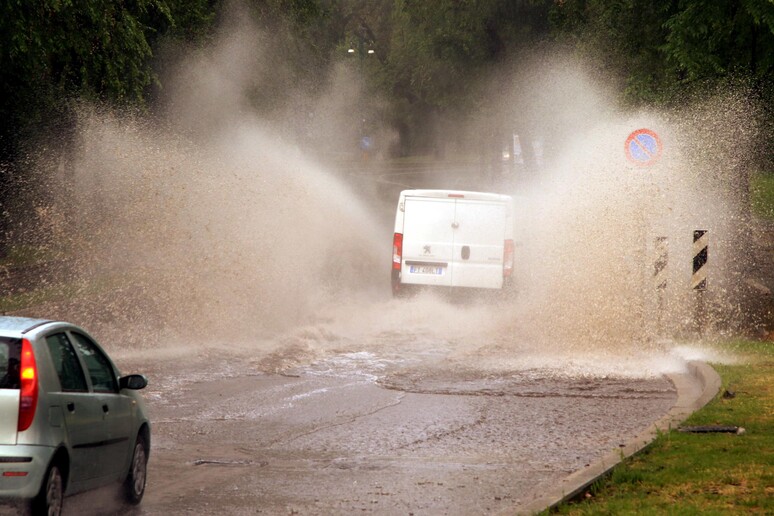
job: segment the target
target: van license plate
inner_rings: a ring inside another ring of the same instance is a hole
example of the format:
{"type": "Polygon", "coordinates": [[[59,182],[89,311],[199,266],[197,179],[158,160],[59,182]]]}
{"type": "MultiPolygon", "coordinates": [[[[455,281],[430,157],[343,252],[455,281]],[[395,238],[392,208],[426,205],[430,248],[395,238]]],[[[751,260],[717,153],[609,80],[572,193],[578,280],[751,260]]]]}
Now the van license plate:
{"type": "Polygon", "coordinates": [[[413,265],[409,269],[410,273],[421,274],[442,275],[444,268],[439,266],[419,265],[413,265]]]}

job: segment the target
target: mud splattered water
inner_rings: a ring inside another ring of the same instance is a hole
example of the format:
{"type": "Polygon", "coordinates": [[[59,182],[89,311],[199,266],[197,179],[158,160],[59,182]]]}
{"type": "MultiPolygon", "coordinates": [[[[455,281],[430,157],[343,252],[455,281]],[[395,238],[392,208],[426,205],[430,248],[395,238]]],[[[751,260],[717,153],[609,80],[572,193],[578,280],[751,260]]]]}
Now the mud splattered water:
{"type": "MultiPolygon", "coordinates": [[[[713,99],[677,115],[623,115],[611,107],[607,95],[577,67],[547,67],[529,87],[537,100],[529,109],[553,135],[552,159],[528,181],[506,192],[517,195],[520,241],[517,278],[521,294],[513,301],[484,305],[451,305],[429,296],[403,303],[389,299],[388,275],[391,220],[370,208],[390,201],[355,195],[342,175],[319,164],[280,135],[282,131],[250,112],[247,90],[261,71],[261,57],[245,49],[260,47],[260,36],[244,24],[223,35],[213,47],[181,61],[172,76],[163,120],[119,114],[84,105],[78,123],[79,150],[53,180],[49,220],[63,220],[58,248],[79,249],[77,272],[84,285],[98,286],[64,305],[40,307],[94,329],[116,353],[178,346],[182,355],[226,347],[275,360],[279,369],[335,352],[444,350],[446,359],[497,370],[519,368],[553,371],[558,374],[648,376],[681,367],[680,357],[660,343],[662,337],[689,335],[693,306],[689,283],[692,229],[709,229],[712,238],[711,267],[713,330],[733,329],[739,314],[733,267],[740,218],[734,193],[750,132],[750,105],[713,99]],[[650,170],[634,167],[624,158],[623,143],[630,131],[647,126],[659,132],[666,145],[662,161],[650,170]],[[653,238],[666,235],[670,242],[669,287],[660,313],[651,279],[653,238]],[[691,142],[708,120],[715,120],[712,149],[699,152],[691,142]],[[566,88],[579,93],[570,103],[566,88]],[[728,167],[713,164],[720,155],[728,167]]],[[[506,104],[524,89],[521,82],[515,92],[500,91],[506,104]]],[[[316,99],[330,107],[330,99],[316,99]]]]}

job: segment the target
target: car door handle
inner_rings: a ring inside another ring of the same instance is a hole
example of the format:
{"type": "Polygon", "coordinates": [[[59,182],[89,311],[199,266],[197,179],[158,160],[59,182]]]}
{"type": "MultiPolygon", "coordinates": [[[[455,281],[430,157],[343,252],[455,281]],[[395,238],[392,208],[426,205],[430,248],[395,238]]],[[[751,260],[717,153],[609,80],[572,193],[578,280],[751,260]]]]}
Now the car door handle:
{"type": "Polygon", "coordinates": [[[107,414],[109,411],[109,406],[107,404],[103,404],[102,408],[103,412],[107,414]]]}
{"type": "Polygon", "coordinates": [[[457,222],[453,222],[451,225],[452,228],[455,229],[459,228],[459,223],[457,222]]]}
{"type": "Polygon", "coordinates": [[[66,405],[67,408],[70,413],[71,411],[71,413],[75,411],[75,404],[72,402],[68,402],[66,405]]]}

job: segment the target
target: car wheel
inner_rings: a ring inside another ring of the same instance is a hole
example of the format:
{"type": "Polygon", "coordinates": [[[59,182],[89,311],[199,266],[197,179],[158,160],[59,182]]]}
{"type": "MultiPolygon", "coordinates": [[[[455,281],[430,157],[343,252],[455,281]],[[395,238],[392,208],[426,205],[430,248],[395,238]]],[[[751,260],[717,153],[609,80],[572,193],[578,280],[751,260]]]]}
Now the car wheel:
{"type": "Polygon", "coordinates": [[[125,497],[128,502],[135,505],[140,503],[143,497],[145,489],[146,481],[147,461],[148,457],[147,450],[147,445],[144,437],[140,435],[135,442],[134,449],[129,471],[125,483],[125,497]]]}
{"type": "Polygon", "coordinates": [[[31,507],[31,514],[35,516],[41,515],[54,516],[59,516],[62,510],[64,495],[64,486],[62,474],[57,464],[52,464],[47,471],[45,478],[37,497],[32,500],[31,507]]]}

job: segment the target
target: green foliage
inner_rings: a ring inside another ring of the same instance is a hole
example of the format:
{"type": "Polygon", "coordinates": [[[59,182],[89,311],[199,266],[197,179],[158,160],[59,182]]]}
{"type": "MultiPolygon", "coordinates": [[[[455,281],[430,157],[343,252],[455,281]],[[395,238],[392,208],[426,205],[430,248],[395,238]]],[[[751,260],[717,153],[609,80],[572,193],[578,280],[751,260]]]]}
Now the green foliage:
{"type": "Polygon", "coordinates": [[[27,245],[18,245],[10,248],[6,257],[0,258],[0,268],[7,267],[33,265],[46,260],[55,258],[55,255],[44,249],[27,245]]]}
{"type": "Polygon", "coordinates": [[[143,104],[146,89],[156,79],[149,64],[153,53],[152,43],[172,29],[185,36],[200,34],[213,19],[213,7],[206,0],[137,0],[118,2],[111,0],[8,0],[0,4],[0,114],[4,121],[4,130],[0,136],[0,161],[12,156],[19,138],[25,139],[25,129],[61,123],[66,119],[68,99],[76,97],[97,99],[125,104],[143,104]],[[177,23],[173,16],[178,16],[181,23],[177,23]]]}
{"type": "MultiPolygon", "coordinates": [[[[243,0],[256,21],[271,34],[261,58],[272,61],[274,74],[253,96],[257,105],[282,110],[276,98],[292,84],[313,92],[324,86],[327,70],[346,57],[346,48],[374,49],[374,58],[361,61],[358,70],[371,92],[385,101],[381,118],[413,139],[432,134],[439,119],[464,118],[473,113],[497,113],[501,107],[491,105],[483,83],[495,73],[519,77],[523,64],[541,53],[550,28],[556,39],[590,61],[600,77],[617,82],[623,99],[630,104],[680,103],[687,90],[713,89],[733,79],[747,80],[767,111],[762,115],[762,137],[774,141],[774,3],[770,0],[561,0],[465,0],[243,0]]],[[[0,162],[7,160],[26,127],[67,123],[69,98],[80,97],[141,106],[156,78],[151,67],[154,51],[167,37],[192,43],[207,39],[219,13],[221,0],[7,0],[0,5],[0,115],[5,123],[0,132],[0,162]]]]}
{"type": "Polygon", "coordinates": [[[392,79],[394,90],[407,92],[431,107],[446,108],[464,105],[475,95],[477,81],[481,75],[520,50],[519,46],[531,43],[540,38],[543,29],[546,10],[542,3],[494,1],[462,2],[447,0],[432,2],[397,0],[393,7],[387,72],[392,79]]]}
{"type": "Polygon", "coordinates": [[[679,2],[679,9],[664,23],[668,33],[662,49],[671,67],[681,79],[689,81],[711,77],[719,77],[731,74],[771,79],[774,71],[774,3],[766,0],[694,0],[679,2]]]}
{"type": "Polygon", "coordinates": [[[464,97],[470,81],[464,80],[467,73],[475,74],[475,69],[483,64],[487,47],[483,13],[476,4],[447,1],[433,3],[404,1],[396,2],[393,14],[393,28],[391,51],[388,57],[396,85],[412,92],[415,97],[430,105],[446,106],[456,98],[464,97]]]}
{"type": "Polygon", "coordinates": [[[173,38],[191,42],[195,42],[203,40],[209,36],[216,21],[216,10],[220,0],[165,0],[169,10],[169,16],[158,16],[150,19],[148,26],[156,28],[156,32],[152,33],[149,38],[152,44],[161,35],[168,34],[173,38]]]}
{"type": "Polygon", "coordinates": [[[80,98],[130,106],[143,106],[148,88],[157,80],[150,65],[155,46],[165,34],[186,39],[200,38],[214,20],[215,2],[206,0],[4,0],[0,5],[0,118],[4,122],[0,126],[0,258],[7,253],[10,213],[18,209],[20,198],[17,193],[35,182],[36,178],[26,177],[14,168],[27,157],[23,146],[39,147],[44,137],[51,146],[48,158],[65,155],[72,142],[74,122],[73,101],[80,98]]]}
{"type": "Polygon", "coordinates": [[[750,190],[751,208],[753,213],[761,217],[774,220],[774,174],[757,174],[752,176],[750,184],[750,190]]]}
{"type": "Polygon", "coordinates": [[[433,135],[438,129],[437,124],[445,118],[463,118],[488,107],[489,100],[482,85],[494,72],[505,73],[522,53],[528,53],[548,35],[548,3],[543,1],[523,1],[487,0],[463,2],[448,0],[429,2],[410,0],[397,0],[392,3],[386,29],[381,32],[382,39],[374,42],[381,57],[381,66],[371,71],[369,76],[383,96],[392,100],[391,122],[417,147],[434,145],[433,135]]]}
{"type": "Polygon", "coordinates": [[[599,67],[602,75],[612,78],[618,82],[624,98],[630,102],[651,102],[659,100],[672,91],[661,48],[668,34],[665,24],[675,10],[674,2],[655,2],[644,0],[625,0],[614,2],[607,2],[603,0],[569,0],[555,4],[551,12],[552,26],[557,39],[574,49],[579,54],[599,67]]]}
{"type": "MultiPolygon", "coordinates": [[[[135,2],[120,3],[108,0],[93,0],[84,4],[57,0],[32,1],[19,0],[4,3],[0,19],[0,32],[3,38],[1,61],[4,71],[3,78],[14,80],[12,84],[4,84],[5,88],[36,90],[50,85],[57,93],[69,93],[120,100],[140,100],[144,89],[152,81],[152,75],[145,63],[152,53],[146,37],[156,29],[145,24],[151,17],[171,24],[169,7],[162,0],[139,0],[135,2]]],[[[17,96],[26,93],[16,91],[17,96]]]]}
{"type": "Polygon", "coordinates": [[[39,305],[64,301],[72,301],[73,299],[95,297],[103,293],[119,288],[124,285],[131,284],[136,280],[125,275],[120,274],[101,277],[87,282],[80,280],[56,281],[52,282],[42,279],[37,288],[24,292],[18,292],[8,295],[4,293],[0,294],[0,314],[10,313],[28,310],[39,305]]]}
{"type": "Polygon", "coordinates": [[[714,87],[712,81],[729,77],[749,77],[756,80],[764,93],[774,81],[774,3],[769,0],[675,0],[663,2],[652,2],[644,0],[623,0],[612,2],[601,0],[566,0],[555,4],[551,15],[556,37],[601,66],[624,84],[626,99],[633,103],[678,101],[685,84],[698,81],[708,88],[714,87]]]}

